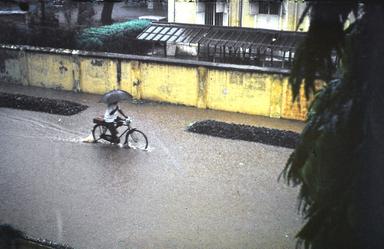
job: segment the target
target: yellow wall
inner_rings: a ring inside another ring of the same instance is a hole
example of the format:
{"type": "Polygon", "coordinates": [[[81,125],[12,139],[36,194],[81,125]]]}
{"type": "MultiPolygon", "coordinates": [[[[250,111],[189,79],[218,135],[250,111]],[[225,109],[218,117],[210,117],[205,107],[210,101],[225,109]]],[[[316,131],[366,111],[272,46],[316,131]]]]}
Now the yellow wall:
{"type": "Polygon", "coordinates": [[[162,101],[172,103],[188,105],[192,106],[196,105],[198,90],[198,86],[196,72],[196,68],[150,63],[141,63],[141,79],[140,88],[142,93],[141,97],[144,99],[149,99],[157,101],[162,101]]]}
{"type": "Polygon", "coordinates": [[[144,99],[213,109],[279,118],[300,119],[305,119],[307,111],[306,107],[307,102],[302,94],[301,107],[291,102],[292,97],[288,82],[287,76],[280,73],[263,73],[255,71],[234,69],[228,66],[224,69],[216,65],[211,67],[208,62],[204,66],[196,64],[187,64],[182,61],[174,62],[149,61],[145,58],[139,59],[137,57],[124,59],[111,57],[98,58],[87,55],[65,55],[58,53],[42,53],[38,51],[28,51],[20,52],[12,51],[3,57],[4,49],[0,49],[0,78],[10,82],[28,85],[67,90],[75,90],[83,92],[101,94],[114,89],[124,89],[138,99],[144,99]]]}
{"type": "Polygon", "coordinates": [[[116,61],[109,59],[104,59],[96,58],[92,59],[84,58],[80,60],[80,87],[81,91],[89,93],[93,93],[102,94],[108,91],[113,90],[118,88],[117,81],[117,74],[116,61]]]}
{"type": "Polygon", "coordinates": [[[245,113],[269,116],[270,94],[271,79],[270,75],[243,72],[216,70],[210,70],[208,74],[207,101],[207,107],[209,108],[228,111],[245,113]]]}
{"type": "Polygon", "coordinates": [[[73,90],[73,65],[73,60],[71,56],[63,55],[57,55],[53,56],[49,54],[41,53],[30,53],[23,51],[2,50],[0,53],[0,60],[3,60],[0,64],[4,64],[4,70],[0,70],[0,79],[26,85],[43,87],[60,89],[65,90],[73,90]]]}
{"type": "Polygon", "coordinates": [[[250,9],[249,0],[243,0],[243,4],[242,21],[242,27],[253,28],[255,28],[255,17],[254,15],[250,15],[250,9]]]}
{"type": "Polygon", "coordinates": [[[239,5],[239,0],[231,0],[229,4],[229,26],[240,26],[239,5]]]}
{"type": "Polygon", "coordinates": [[[293,102],[292,101],[292,92],[290,89],[290,85],[289,85],[287,80],[285,80],[282,85],[283,89],[282,104],[281,117],[288,119],[290,119],[305,120],[307,115],[308,109],[307,110],[308,101],[305,96],[303,84],[300,90],[300,96],[299,101],[293,102]]]}
{"type": "Polygon", "coordinates": [[[73,90],[73,63],[70,56],[53,56],[49,54],[38,54],[30,53],[27,54],[28,66],[28,84],[32,86],[40,86],[50,88],[56,88],[66,90],[73,90]]]}
{"type": "Polygon", "coordinates": [[[134,88],[134,83],[138,82],[140,78],[139,62],[137,61],[124,61],[122,62],[121,63],[121,76],[120,89],[128,92],[132,94],[135,98],[140,99],[141,97],[139,93],[135,87],[134,88]]]}

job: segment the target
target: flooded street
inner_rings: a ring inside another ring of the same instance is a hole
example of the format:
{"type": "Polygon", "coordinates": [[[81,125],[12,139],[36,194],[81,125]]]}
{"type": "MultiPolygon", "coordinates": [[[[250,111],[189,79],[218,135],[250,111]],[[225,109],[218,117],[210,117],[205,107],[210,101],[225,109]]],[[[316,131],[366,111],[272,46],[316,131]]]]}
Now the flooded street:
{"type": "Polygon", "coordinates": [[[0,223],[8,223],[34,237],[47,239],[72,246],[77,249],[132,248],[247,248],[280,249],[294,248],[294,236],[302,223],[296,212],[297,189],[289,188],[276,180],[292,150],[250,142],[225,139],[186,132],[187,126],[192,122],[208,119],[296,131],[300,131],[303,125],[297,122],[193,108],[189,107],[152,103],[140,104],[122,103],[121,107],[133,120],[133,125],[145,133],[149,141],[149,151],[131,150],[112,145],[81,143],[81,138],[88,136],[93,125],[92,118],[104,113],[105,105],[98,102],[100,96],[53,91],[44,89],[0,86],[0,91],[8,91],[51,98],[65,99],[89,106],[87,110],[73,116],[63,116],[37,112],[0,108],[0,201],[0,223]]]}

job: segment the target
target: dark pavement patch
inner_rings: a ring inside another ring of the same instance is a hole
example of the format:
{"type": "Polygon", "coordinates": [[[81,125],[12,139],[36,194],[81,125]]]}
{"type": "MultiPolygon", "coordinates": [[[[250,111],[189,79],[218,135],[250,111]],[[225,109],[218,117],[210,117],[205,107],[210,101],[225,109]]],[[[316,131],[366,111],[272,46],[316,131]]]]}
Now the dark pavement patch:
{"type": "Polygon", "coordinates": [[[18,230],[7,224],[0,224],[0,248],[19,248],[42,249],[73,249],[72,247],[65,245],[61,245],[54,242],[48,240],[36,239],[28,237],[26,234],[18,230]]]}
{"type": "Polygon", "coordinates": [[[33,111],[44,112],[52,114],[66,115],[67,116],[76,114],[88,108],[88,106],[82,105],[74,102],[63,100],[50,99],[41,97],[36,97],[18,94],[12,94],[0,92],[0,107],[4,107],[11,108],[27,110],[33,111]]]}
{"type": "Polygon", "coordinates": [[[271,145],[290,148],[294,148],[298,142],[299,138],[299,133],[283,130],[273,129],[262,127],[257,127],[253,126],[221,122],[212,120],[205,120],[203,121],[195,122],[188,127],[186,131],[202,134],[219,137],[238,140],[242,140],[256,142],[271,145]]]}

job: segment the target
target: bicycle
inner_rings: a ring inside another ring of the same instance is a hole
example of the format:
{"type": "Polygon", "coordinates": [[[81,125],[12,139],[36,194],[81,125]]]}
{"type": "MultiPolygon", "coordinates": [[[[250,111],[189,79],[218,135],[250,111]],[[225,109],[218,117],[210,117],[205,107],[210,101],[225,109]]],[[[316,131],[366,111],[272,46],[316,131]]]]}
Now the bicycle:
{"type": "MultiPolygon", "coordinates": [[[[125,140],[123,144],[128,146],[130,148],[136,148],[144,150],[148,148],[148,140],[146,135],[141,131],[135,128],[131,128],[132,118],[127,118],[122,121],[118,121],[119,127],[121,126],[126,127],[125,131],[121,133],[121,135],[117,137],[120,139],[125,135],[125,140]]],[[[114,143],[109,129],[106,123],[102,117],[98,117],[93,119],[94,126],[92,132],[94,142],[97,142],[101,140],[105,140],[111,143],[114,143]]]]}

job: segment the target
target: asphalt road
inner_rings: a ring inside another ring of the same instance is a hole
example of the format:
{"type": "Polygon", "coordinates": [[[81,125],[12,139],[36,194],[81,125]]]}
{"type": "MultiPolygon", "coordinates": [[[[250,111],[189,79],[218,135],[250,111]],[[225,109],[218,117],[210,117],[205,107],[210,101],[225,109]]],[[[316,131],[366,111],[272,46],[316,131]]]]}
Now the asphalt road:
{"type": "Polygon", "coordinates": [[[292,150],[250,142],[229,140],[185,132],[187,124],[198,120],[211,119],[299,131],[302,127],[301,123],[230,113],[161,104],[122,104],[123,109],[133,117],[135,125],[149,136],[150,151],[130,150],[104,144],[87,144],[80,142],[81,138],[88,135],[92,126],[91,121],[94,116],[103,113],[105,106],[96,102],[100,96],[0,85],[0,90],[76,101],[91,106],[86,111],[74,116],[63,116],[4,108],[0,109],[0,223],[9,223],[33,237],[47,239],[66,244],[78,249],[138,248],[235,248],[285,249],[294,248],[294,236],[302,222],[296,211],[297,190],[276,181],[278,176],[292,150]]]}

